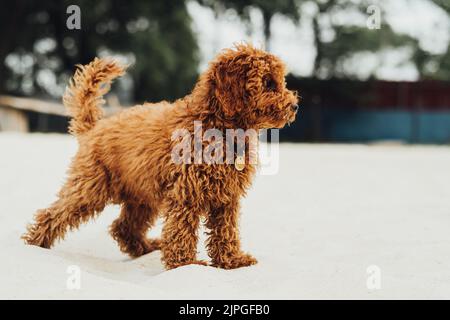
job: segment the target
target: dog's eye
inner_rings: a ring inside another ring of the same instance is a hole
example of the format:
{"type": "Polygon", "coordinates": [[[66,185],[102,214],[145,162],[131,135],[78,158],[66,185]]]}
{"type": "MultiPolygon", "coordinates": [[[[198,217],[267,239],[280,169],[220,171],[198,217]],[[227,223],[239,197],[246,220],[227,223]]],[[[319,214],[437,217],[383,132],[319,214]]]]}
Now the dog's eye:
{"type": "Polygon", "coordinates": [[[276,90],[276,83],[272,78],[268,77],[264,79],[265,83],[264,84],[266,89],[272,91],[276,90]]]}

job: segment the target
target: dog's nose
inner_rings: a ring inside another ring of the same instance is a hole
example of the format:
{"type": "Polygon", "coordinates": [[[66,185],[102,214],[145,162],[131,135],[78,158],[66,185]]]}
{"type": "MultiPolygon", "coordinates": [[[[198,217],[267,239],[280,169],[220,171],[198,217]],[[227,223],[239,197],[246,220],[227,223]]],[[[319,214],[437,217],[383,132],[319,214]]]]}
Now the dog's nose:
{"type": "Polygon", "coordinates": [[[299,108],[299,105],[297,104],[293,104],[291,107],[294,112],[297,112],[299,108]]]}

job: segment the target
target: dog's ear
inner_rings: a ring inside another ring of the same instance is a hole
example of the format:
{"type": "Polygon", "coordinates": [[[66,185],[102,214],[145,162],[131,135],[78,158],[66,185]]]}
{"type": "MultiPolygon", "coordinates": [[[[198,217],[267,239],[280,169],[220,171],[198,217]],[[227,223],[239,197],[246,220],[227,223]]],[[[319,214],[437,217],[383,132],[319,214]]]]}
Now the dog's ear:
{"type": "Polygon", "coordinates": [[[225,116],[231,118],[243,110],[247,98],[246,95],[245,84],[245,74],[242,69],[236,66],[236,60],[232,65],[223,61],[218,63],[217,63],[213,71],[214,94],[225,116]]]}

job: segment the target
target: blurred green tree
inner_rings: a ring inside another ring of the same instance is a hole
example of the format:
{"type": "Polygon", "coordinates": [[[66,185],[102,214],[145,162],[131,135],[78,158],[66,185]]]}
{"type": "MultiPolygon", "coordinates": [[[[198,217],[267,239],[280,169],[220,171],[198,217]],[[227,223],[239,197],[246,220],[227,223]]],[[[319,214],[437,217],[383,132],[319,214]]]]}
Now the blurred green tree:
{"type": "Polygon", "coordinates": [[[155,100],[175,98],[186,94],[196,80],[198,61],[198,49],[195,37],[191,29],[191,20],[184,0],[158,1],[132,0],[99,0],[95,1],[81,0],[76,1],[68,0],[59,1],[49,0],[36,1],[30,0],[17,0],[3,2],[0,14],[0,77],[0,90],[20,95],[48,93],[56,97],[62,93],[52,89],[55,83],[64,86],[67,82],[67,77],[74,71],[74,64],[86,64],[102,52],[127,55],[137,62],[130,70],[134,85],[134,93],[133,100],[140,101],[147,99],[155,100]],[[81,10],[81,30],[69,30],[66,26],[66,20],[71,15],[66,12],[68,5],[77,4],[81,10]]]}
{"type": "MultiPolygon", "coordinates": [[[[415,65],[421,78],[432,78],[449,79],[450,52],[443,56],[434,56],[420,47],[417,39],[404,34],[396,33],[385,20],[382,2],[377,7],[380,11],[380,29],[369,29],[365,21],[371,14],[367,9],[375,2],[367,0],[356,1],[336,0],[283,0],[279,1],[263,0],[197,0],[202,4],[213,8],[219,16],[225,9],[233,9],[245,21],[250,21],[250,10],[255,7],[262,12],[266,48],[270,49],[271,25],[272,19],[277,13],[284,16],[296,23],[301,19],[306,19],[311,24],[316,52],[312,76],[318,78],[355,78],[359,76],[352,73],[352,68],[346,67],[354,56],[363,53],[378,53],[388,50],[405,49],[409,50],[410,55],[404,63],[409,61],[415,65]],[[437,63],[444,67],[446,71],[438,70],[430,72],[428,67],[432,63],[437,63]],[[341,13],[346,13],[347,18],[343,20],[334,18],[341,13]],[[359,17],[363,19],[363,24],[353,21],[354,17],[359,17]],[[306,5],[309,10],[303,10],[306,5]]],[[[431,0],[449,12],[450,5],[445,0],[431,0]]],[[[376,77],[376,68],[369,77],[376,77]]]]}
{"type": "Polygon", "coordinates": [[[199,3],[214,9],[217,14],[221,14],[226,9],[234,9],[243,20],[248,22],[250,19],[250,11],[252,8],[256,8],[260,10],[263,18],[263,30],[265,38],[265,46],[268,51],[270,49],[271,27],[271,23],[273,18],[276,14],[280,14],[290,19],[295,23],[299,21],[300,17],[300,6],[303,1],[295,0],[283,0],[279,1],[267,0],[225,0],[221,1],[215,0],[198,0],[199,3]]]}
{"type": "MultiPolygon", "coordinates": [[[[450,42],[449,42],[445,53],[441,55],[429,55],[425,52],[418,52],[415,58],[421,63],[423,71],[422,72],[426,77],[442,80],[450,81],[450,42]],[[426,66],[430,66],[429,65],[433,66],[431,72],[426,69],[426,66]]],[[[449,19],[450,19],[450,2],[447,0],[432,0],[434,3],[446,12],[449,19]]]]}
{"type": "MultiPolygon", "coordinates": [[[[19,95],[35,95],[48,94],[58,97],[77,63],[87,63],[101,53],[126,55],[137,62],[130,70],[133,86],[131,99],[138,102],[148,99],[155,101],[162,99],[173,99],[184,95],[190,90],[197,76],[199,59],[197,42],[191,27],[191,19],[186,6],[187,0],[156,1],[136,0],[59,1],[51,0],[17,0],[2,2],[0,14],[0,92],[7,92],[19,95]],[[74,3],[81,8],[81,30],[70,30],[66,27],[67,7],[74,3]]],[[[261,12],[266,46],[270,49],[271,28],[273,17],[279,14],[296,23],[305,21],[311,25],[316,52],[312,76],[319,78],[357,78],[351,65],[359,54],[376,53],[386,50],[409,49],[410,56],[407,60],[416,66],[421,78],[450,79],[450,47],[444,55],[433,55],[419,47],[417,39],[395,32],[382,18],[380,29],[370,30],[364,23],[352,21],[354,16],[364,19],[369,15],[367,9],[372,1],[328,0],[191,0],[214,9],[218,15],[231,8],[245,21],[250,22],[250,11],[255,8],[261,12]],[[346,19],[334,19],[342,13],[346,14],[346,19]]],[[[450,14],[448,1],[432,0],[437,5],[450,14]]],[[[375,68],[369,77],[377,77],[375,68]]]]}
{"type": "MultiPolygon", "coordinates": [[[[416,40],[406,35],[395,33],[383,17],[383,11],[381,6],[374,7],[374,10],[379,10],[379,27],[368,28],[368,19],[377,18],[374,11],[367,9],[372,5],[371,1],[362,1],[358,2],[333,0],[315,1],[315,9],[311,17],[314,37],[314,43],[316,50],[316,54],[313,71],[313,76],[319,78],[354,78],[358,76],[352,73],[354,68],[346,68],[345,66],[352,57],[361,53],[376,53],[388,49],[396,49],[404,47],[410,47],[411,51],[415,52],[418,48],[418,44],[416,40]],[[349,18],[344,20],[335,18],[337,14],[347,12],[349,18]],[[362,18],[363,23],[352,21],[358,17],[362,18]]],[[[370,76],[375,77],[373,73],[377,70],[375,68],[370,76]]]]}

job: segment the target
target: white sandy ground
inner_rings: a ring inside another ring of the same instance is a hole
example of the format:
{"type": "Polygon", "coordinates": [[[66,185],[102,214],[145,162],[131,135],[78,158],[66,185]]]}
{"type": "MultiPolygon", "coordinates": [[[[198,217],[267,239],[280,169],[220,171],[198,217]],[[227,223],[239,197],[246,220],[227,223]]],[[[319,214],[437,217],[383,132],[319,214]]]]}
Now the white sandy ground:
{"type": "MultiPolygon", "coordinates": [[[[0,139],[0,298],[54,298],[71,299],[76,298],[163,299],[170,298],[277,299],[354,298],[358,299],[403,298],[450,298],[450,147],[427,146],[282,144],[280,150],[281,161],[279,173],[273,176],[259,176],[244,202],[241,226],[243,247],[260,260],[256,266],[229,271],[201,266],[188,266],[169,271],[162,269],[159,251],[133,260],[122,254],[107,232],[108,226],[118,214],[118,207],[108,207],[97,220],[68,235],[67,239],[50,250],[24,245],[19,238],[36,209],[45,207],[52,202],[64,178],[66,168],[76,149],[76,140],[66,135],[24,135],[2,133],[0,139]],[[81,289],[67,290],[67,267],[77,264],[81,271],[81,289]],[[366,285],[369,265],[377,265],[381,271],[381,289],[369,290],[366,285]]],[[[200,256],[206,257],[203,246],[199,246],[200,256]]],[[[159,233],[160,223],[152,233],[159,233]]]]}

